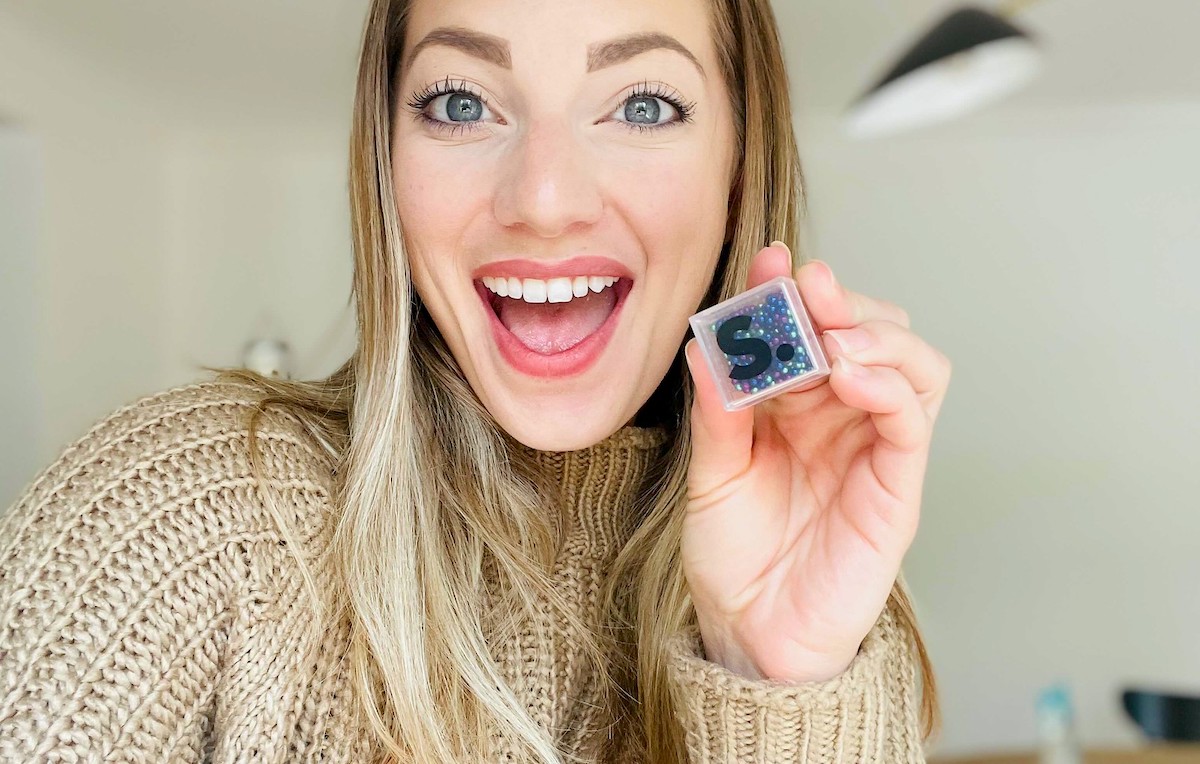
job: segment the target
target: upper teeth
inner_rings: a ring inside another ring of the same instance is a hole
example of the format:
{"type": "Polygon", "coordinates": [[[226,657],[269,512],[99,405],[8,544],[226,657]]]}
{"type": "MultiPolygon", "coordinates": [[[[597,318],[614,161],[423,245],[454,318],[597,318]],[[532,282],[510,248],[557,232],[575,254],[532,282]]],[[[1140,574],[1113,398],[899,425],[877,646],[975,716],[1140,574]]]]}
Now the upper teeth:
{"type": "Polygon", "coordinates": [[[608,276],[583,276],[554,278],[546,280],[538,279],[524,279],[486,276],[481,280],[489,290],[501,296],[524,300],[530,303],[549,303],[568,302],[575,297],[584,297],[590,292],[598,292],[614,284],[619,278],[608,276]]]}

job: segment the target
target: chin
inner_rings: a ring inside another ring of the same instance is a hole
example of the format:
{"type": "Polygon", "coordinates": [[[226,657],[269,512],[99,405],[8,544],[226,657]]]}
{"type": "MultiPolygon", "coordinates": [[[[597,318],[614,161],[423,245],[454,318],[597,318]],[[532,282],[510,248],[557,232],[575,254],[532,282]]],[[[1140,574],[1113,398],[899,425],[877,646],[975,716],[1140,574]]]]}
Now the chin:
{"type": "Polygon", "coordinates": [[[587,448],[603,440],[618,430],[628,420],[629,416],[594,415],[585,417],[566,415],[558,416],[514,414],[495,418],[497,422],[512,438],[528,447],[543,451],[571,451],[587,448]]]}

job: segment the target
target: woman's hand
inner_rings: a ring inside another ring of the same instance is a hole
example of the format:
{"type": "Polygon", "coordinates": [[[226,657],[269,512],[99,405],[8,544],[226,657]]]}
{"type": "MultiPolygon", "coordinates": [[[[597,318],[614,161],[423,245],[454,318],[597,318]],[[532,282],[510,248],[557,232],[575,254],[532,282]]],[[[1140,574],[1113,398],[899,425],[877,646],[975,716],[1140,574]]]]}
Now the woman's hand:
{"type": "MultiPolygon", "coordinates": [[[[894,304],[852,292],[837,284],[827,264],[813,260],[792,274],[834,369],[827,383],[801,392],[786,392],[752,407],[727,413],[695,339],[684,350],[698,392],[691,412],[692,454],[688,479],[688,508],[682,536],[683,563],[708,658],[743,676],[799,682],[826,680],[845,671],[882,611],[916,531],[932,428],[947,388],[951,365],[946,357],[909,330],[908,314],[894,304]],[[858,361],[846,368],[837,363],[839,357],[858,361]],[[841,348],[841,338],[862,338],[841,348]]],[[[776,243],[755,255],[746,289],[790,272],[790,256],[784,244],[776,243]]]]}

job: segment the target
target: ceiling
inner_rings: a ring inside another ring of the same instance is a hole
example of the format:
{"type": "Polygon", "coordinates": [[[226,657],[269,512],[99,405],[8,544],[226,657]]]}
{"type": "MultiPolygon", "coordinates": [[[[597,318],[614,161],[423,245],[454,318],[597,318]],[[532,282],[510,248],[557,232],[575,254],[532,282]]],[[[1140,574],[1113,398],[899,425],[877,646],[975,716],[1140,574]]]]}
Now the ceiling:
{"type": "MultiPolygon", "coordinates": [[[[0,0],[0,12],[129,83],[185,119],[203,122],[235,116],[258,121],[329,119],[334,115],[348,116],[359,35],[368,0],[45,0],[0,0]]],[[[1047,71],[1029,87],[1009,100],[1011,105],[1032,107],[1122,101],[1200,101],[1200,63],[1195,54],[1196,29],[1200,29],[1200,0],[1043,0],[1020,13],[1016,22],[1039,37],[1047,54],[1047,71]]],[[[879,75],[904,47],[957,3],[940,0],[775,0],[798,111],[809,114],[837,112],[879,75]]]]}
{"type": "MultiPolygon", "coordinates": [[[[1200,28],[1200,0],[1042,0],[1027,7],[1012,21],[1037,39],[1045,54],[1045,67],[1039,78],[1011,99],[1014,104],[1035,107],[1055,105],[1178,100],[1200,104],[1200,60],[1196,53],[1196,33],[1200,28]]],[[[964,4],[993,9],[995,2],[966,3],[942,0],[775,0],[774,5],[783,32],[793,83],[801,108],[840,112],[861,90],[873,83],[908,46],[946,14],[964,4]]]]}
{"type": "Polygon", "coordinates": [[[0,0],[0,23],[6,14],[50,42],[67,45],[74,54],[143,90],[152,101],[169,106],[173,115],[203,123],[237,117],[253,120],[327,119],[331,113],[348,115],[354,79],[356,51],[368,0],[85,0],[0,0]]]}

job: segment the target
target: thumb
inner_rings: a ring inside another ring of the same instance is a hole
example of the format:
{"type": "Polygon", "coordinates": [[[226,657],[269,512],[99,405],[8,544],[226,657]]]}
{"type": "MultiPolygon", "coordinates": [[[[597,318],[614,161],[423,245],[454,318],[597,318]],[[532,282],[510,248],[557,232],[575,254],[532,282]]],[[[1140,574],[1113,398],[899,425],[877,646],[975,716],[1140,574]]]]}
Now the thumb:
{"type": "Polygon", "coordinates": [[[685,346],[685,355],[696,391],[690,415],[692,451],[689,473],[689,496],[703,495],[737,475],[744,473],[750,462],[753,437],[753,408],[749,407],[733,411],[725,411],[717,384],[696,339],[692,338],[685,346]]]}

